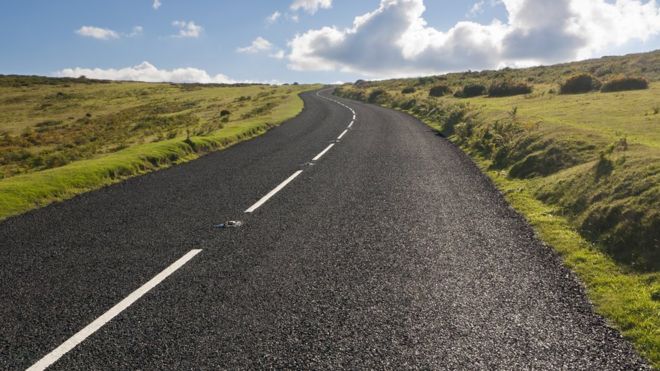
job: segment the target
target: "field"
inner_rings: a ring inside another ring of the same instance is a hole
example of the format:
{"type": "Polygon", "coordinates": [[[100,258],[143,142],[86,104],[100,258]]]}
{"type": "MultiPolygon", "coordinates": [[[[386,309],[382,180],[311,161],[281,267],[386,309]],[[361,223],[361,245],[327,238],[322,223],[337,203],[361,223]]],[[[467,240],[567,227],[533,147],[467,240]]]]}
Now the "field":
{"type": "Polygon", "coordinates": [[[192,159],[210,151],[217,150],[259,134],[299,113],[304,105],[297,94],[315,87],[294,85],[282,86],[252,85],[229,86],[185,84],[160,84],[100,81],[83,79],[55,79],[38,77],[0,76],[0,219],[13,215],[139,174],[192,159]]]}
{"type": "Polygon", "coordinates": [[[636,344],[655,366],[660,367],[660,216],[660,51],[649,53],[528,69],[475,72],[374,82],[360,81],[340,87],[336,94],[409,112],[436,129],[467,152],[501,190],[516,209],[528,218],[541,238],[563,256],[565,263],[580,276],[598,310],[636,344]],[[596,88],[582,94],[560,94],[561,86],[570,77],[585,73],[602,83],[623,77],[640,77],[648,83],[648,89],[602,93],[596,88]],[[510,96],[501,96],[491,87],[504,84],[525,88],[510,96]]]}

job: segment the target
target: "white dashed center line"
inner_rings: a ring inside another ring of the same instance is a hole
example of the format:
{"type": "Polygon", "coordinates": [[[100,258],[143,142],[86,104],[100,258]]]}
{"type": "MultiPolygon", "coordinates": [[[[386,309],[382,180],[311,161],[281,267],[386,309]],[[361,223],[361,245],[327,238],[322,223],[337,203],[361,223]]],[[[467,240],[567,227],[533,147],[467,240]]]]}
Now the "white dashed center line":
{"type": "Polygon", "coordinates": [[[320,153],[315,157],[314,157],[312,161],[317,161],[325,155],[335,144],[331,144],[327,147],[320,153]]]}
{"type": "Polygon", "coordinates": [[[246,210],[245,213],[252,213],[265,203],[276,194],[287,186],[291,182],[303,172],[302,170],[299,170],[275,188],[262,198],[256,203],[246,210]]]}
{"type": "MultiPolygon", "coordinates": [[[[303,172],[302,170],[299,170],[283,182],[253,205],[244,212],[247,213],[252,213],[264,204],[271,198],[287,186],[291,182],[303,172]]],[[[356,114],[354,110],[350,107],[340,102],[330,98],[325,97],[321,95],[317,91],[316,95],[321,98],[331,101],[344,107],[350,110],[353,116],[353,119],[348,126],[349,127],[339,135],[338,140],[343,138],[354,123],[356,119],[356,114]]],[[[319,160],[336,144],[334,143],[326,147],[323,151],[313,158],[312,163],[319,160]]]]}

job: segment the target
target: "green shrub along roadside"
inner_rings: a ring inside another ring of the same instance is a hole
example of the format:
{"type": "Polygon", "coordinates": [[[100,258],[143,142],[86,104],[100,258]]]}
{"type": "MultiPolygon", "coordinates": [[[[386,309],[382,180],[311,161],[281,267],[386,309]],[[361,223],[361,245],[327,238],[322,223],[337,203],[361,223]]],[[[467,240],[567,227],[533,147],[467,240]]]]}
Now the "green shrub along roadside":
{"type": "Polygon", "coordinates": [[[451,89],[446,85],[439,85],[432,87],[429,91],[429,96],[432,97],[441,97],[443,96],[451,93],[451,89]]]}
{"type": "Polygon", "coordinates": [[[617,77],[613,79],[606,82],[602,87],[601,92],[614,92],[636,90],[644,90],[649,88],[649,84],[647,80],[643,78],[637,77],[617,77]]]}
{"type": "Polygon", "coordinates": [[[487,90],[486,86],[476,83],[471,83],[473,84],[468,84],[464,86],[456,92],[454,96],[460,98],[468,98],[480,96],[485,95],[487,90]]]}
{"type": "Polygon", "coordinates": [[[588,93],[598,90],[599,78],[574,72],[582,70],[594,71],[604,81],[619,80],[614,74],[631,65],[631,60],[649,62],[639,67],[650,76],[660,78],[654,71],[660,52],[646,54],[522,70],[505,70],[500,74],[489,71],[485,74],[471,72],[434,77],[367,82],[361,87],[345,84],[336,90],[336,95],[364,101],[371,89],[385,90],[387,98],[380,105],[405,111],[416,117],[462,148],[493,181],[514,208],[527,218],[541,239],[558,251],[566,265],[577,273],[597,311],[633,343],[655,368],[660,368],[660,190],[660,120],[654,110],[660,87],[649,82],[645,91],[616,94],[588,93]],[[441,81],[456,92],[453,96],[430,98],[420,90],[405,95],[400,93],[408,86],[419,86],[421,81],[441,81]],[[535,81],[540,71],[556,78],[532,86],[525,83],[501,83],[505,81],[535,81]],[[482,89],[474,89],[474,98],[464,92],[472,85],[489,86],[488,97],[481,97],[482,89]],[[557,85],[568,87],[561,93],[578,95],[560,95],[555,92],[557,85]],[[515,76],[516,80],[502,79],[503,75],[515,76]],[[493,86],[500,90],[491,95],[493,86]]]}
{"type": "Polygon", "coordinates": [[[589,74],[580,74],[571,77],[564,82],[560,87],[560,94],[576,94],[587,93],[601,88],[602,84],[598,79],[589,74]]]}

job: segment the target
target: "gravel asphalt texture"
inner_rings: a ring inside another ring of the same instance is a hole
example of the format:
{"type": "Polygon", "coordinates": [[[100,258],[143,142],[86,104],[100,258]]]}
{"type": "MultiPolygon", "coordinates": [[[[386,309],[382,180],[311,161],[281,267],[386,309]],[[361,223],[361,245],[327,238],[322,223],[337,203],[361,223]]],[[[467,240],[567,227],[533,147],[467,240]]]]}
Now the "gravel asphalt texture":
{"type": "Polygon", "coordinates": [[[596,315],[581,286],[552,250],[538,241],[527,223],[511,209],[491,183],[459,149],[415,119],[403,113],[334,97],[355,109],[358,117],[351,130],[320,160],[310,165],[311,159],[335,140],[353,118],[348,108],[306,92],[304,113],[259,138],[175,167],[136,178],[0,222],[0,369],[24,370],[190,250],[203,249],[200,254],[54,364],[54,370],[131,369],[252,369],[275,368],[304,369],[573,369],[606,370],[643,369],[647,367],[628,342],[596,315]],[[242,212],[299,169],[304,172],[252,215],[242,212]],[[218,229],[213,226],[228,220],[243,220],[241,228],[218,229]]]}

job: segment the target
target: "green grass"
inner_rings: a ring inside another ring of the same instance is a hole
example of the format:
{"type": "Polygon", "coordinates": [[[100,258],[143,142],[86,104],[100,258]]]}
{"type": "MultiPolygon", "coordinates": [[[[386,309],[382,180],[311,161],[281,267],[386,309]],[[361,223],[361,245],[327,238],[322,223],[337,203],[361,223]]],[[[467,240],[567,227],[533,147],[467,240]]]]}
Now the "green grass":
{"type": "Polygon", "coordinates": [[[637,143],[660,149],[660,114],[654,114],[654,108],[660,104],[660,83],[653,83],[649,90],[634,91],[604,94],[596,92],[587,94],[567,95],[548,94],[541,86],[531,97],[522,96],[494,99],[482,97],[466,100],[481,109],[488,118],[495,119],[502,118],[513,107],[517,107],[519,115],[527,121],[563,129],[577,136],[596,136],[604,142],[612,142],[624,136],[632,143],[637,143]]]}
{"type": "Polygon", "coordinates": [[[656,368],[660,367],[660,51],[650,53],[526,69],[460,73],[428,77],[347,84],[337,90],[338,95],[378,104],[408,112],[443,134],[469,154],[505,195],[512,206],[528,219],[541,239],[556,249],[570,268],[580,277],[597,311],[623,333],[656,368]],[[578,73],[594,74],[603,82],[618,78],[620,74],[645,77],[651,82],[649,89],[614,93],[558,94],[561,82],[578,73]],[[459,98],[449,94],[442,97],[429,97],[431,87],[441,84],[449,87],[454,92],[461,92],[466,85],[477,84],[488,86],[492,83],[507,80],[529,84],[534,88],[530,94],[499,98],[478,97],[459,98]]]}
{"type": "MultiPolygon", "coordinates": [[[[38,80],[38,84],[23,86],[4,86],[0,77],[0,109],[0,126],[5,136],[3,152],[4,179],[0,179],[0,219],[15,215],[141,174],[194,159],[206,153],[224,148],[258,135],[296,115],[303,109],[303,103],[297,94],[318,86],[211,86],[132,83],[66,82],[70,101],[49,106],[44,113],[40,103],[56,95],[65,88],[55,79],[38,80]],[[19,160],[12,161],[11,153],[25,151],[35,156],[62,156],[66,161],[50,168],[19,160]],[[219,114],[222,109],[231,110],[231,119],[222,122],[219,114]],[[38,133],[31,140],[16,144],[16,138],[25,139],[25,132],[38,133]],[[90,145],[90,150],[76,152],[77,156],[71,156],[72,151],[90,145]],[[91,136],[99,137],[93,141],[84,141],[91,136]],[[90,118],[85,117],[87,112],[94,112],[90,118]],[[43,122],[64,122],[51,125],[43,122]]],[[[26,80],[13,78],[21,83],[26,80]]]]}

